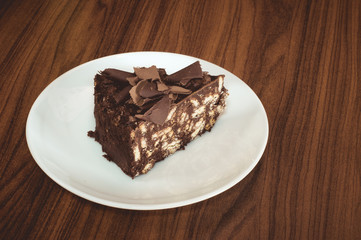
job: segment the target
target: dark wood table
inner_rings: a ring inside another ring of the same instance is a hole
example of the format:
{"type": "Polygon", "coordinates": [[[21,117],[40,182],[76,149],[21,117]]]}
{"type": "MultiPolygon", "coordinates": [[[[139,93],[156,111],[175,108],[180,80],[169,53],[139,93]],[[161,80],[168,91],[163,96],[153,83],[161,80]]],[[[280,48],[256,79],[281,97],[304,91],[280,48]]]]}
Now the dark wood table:
{"type": "Polygon", "coordinates": [[[2,0],[0,4],[0,208],[0,239],[240,239],[361,239],[361,1],[198,1],[76,1],[2,0]],[[269,119],[269,141],[261,160],[249,175],[229,190],[208,200],[182,207],[164,210],[144,211],[125,210],[100,205],[81,198],[59,186],[40,169],[29,152],[25,134],[25,124],[32,104],[45,87],[63,73],[83,63],[101,57],[119,53],[150,50],[186,54],[212,62],[234,73],[252,88],[264,104],[269,119]]]}

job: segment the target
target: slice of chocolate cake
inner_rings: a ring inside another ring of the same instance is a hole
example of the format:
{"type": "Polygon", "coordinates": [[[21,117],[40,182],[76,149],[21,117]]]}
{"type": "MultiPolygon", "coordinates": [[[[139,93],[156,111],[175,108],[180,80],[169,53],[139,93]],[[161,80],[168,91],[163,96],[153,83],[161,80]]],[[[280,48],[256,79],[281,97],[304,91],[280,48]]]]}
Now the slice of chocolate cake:
{"type": "Polygon", "coordinates": [[[159,69],[154,66],[147,68],[134,68],[134,74],[115,69],[106,69],[95,76],[94,82],[95,86],[95,105],[94,112],[96,123],[95,131],[90,131],[88,135],[95,138],[101,145],[107,159],[114,162],[128,175],[133,178],[138,175],[147,173],[154,165],[158,161],[162,160],[179,149],[183,149],[185,145],[206,131],[210,131],[218,117],[223,111],[225,107],[225,99],[228,94],[223,85],[225,76],[211,76],[202,70],[198,61],[169,76],[164,69],[159,69]]]}

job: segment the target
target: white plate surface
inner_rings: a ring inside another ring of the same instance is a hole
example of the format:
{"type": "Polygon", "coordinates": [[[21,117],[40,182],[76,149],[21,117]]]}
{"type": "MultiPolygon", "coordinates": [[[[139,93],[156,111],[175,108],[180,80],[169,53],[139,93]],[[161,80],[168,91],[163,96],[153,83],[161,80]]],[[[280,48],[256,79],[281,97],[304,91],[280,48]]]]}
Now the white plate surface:
{"type": "Polygon", "coordinates": [[[266,113],[261,102],[256,95],[244,82],[228,71],[207,61],[184,55],[160,52],[134,52],[108,56],[85,63],[63,74],[50,84],[39,96],[31,108],[26,124],[26,136],[29,148],[36,162],[47,175],[64,188],[77,195],[100,204],[119,208],[143,210],[165,209],[187,205],[210,198],[232,187],[246,176],[256,165],[263,153],[268,139],[268,122],[266,113]],[[124,174],[116,165],[102,157],[103,153],[99,144],[87,136],[87,131],[95,129],[95,120],[93,114],[93,78],[97,72],[106,68],[116,68],[127,71],[133,71],[133,66],[146,67],[153,65],[163,68],[170,74],[192,63],[197,60],[201,61],[202,69],[213,75],[225,74],[225,86],[229,91],[226,111],[220,117],[211,132],[206,133],[186,146],[185,150],[177,152],[163,161],[156,164],[152,170],[146,174],[132,179],[124,174]]]}

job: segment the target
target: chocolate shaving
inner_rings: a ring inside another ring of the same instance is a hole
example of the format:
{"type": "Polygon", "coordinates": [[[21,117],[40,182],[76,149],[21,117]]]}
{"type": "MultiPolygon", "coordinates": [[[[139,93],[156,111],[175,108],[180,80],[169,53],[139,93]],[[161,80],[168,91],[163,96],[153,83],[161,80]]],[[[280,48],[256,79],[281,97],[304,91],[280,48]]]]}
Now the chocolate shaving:
{"type": "Polygon", "coordinates": [[[147,80],[142,80],[144,81],[140,81],[138,84],[131,88],[131,90],[129,92],[132,99],[136,105],[140,106],[144,104],[144,99],[140,96],[139,91],[142,86],[145,82],[147,80]]]}
{"type": "Polygon", "coordinates": [[[161,92],[165,91],[169,89],[167,85],[161,81],[156,81],[158,91],[162,91],[161,92]]]}
{"type": "Polygon", "coordinates": [[[101,72],[101,74],[107,77],[117,81],[122,84],[128,84],[128,82],[127,78],[136,76],[132,73],[127,72],[116,69],[108,68],[110,69],[105,69],[105,70],[101,72]]]}
{"type": "Polygon", "coordinates": [[[160,95],[164,94],[163,93],[157,90],[157,84],[153,82],[151,82],[147,80],[142,80],[143,83],[140,88],[139,91],[140,96],[144,98],[151,98],[160,95]]]}
{"type": "Polygon", "coordinates": [[[178,86],[169,86],[169,92],[176,94],[190,94],[192,91],[188,89],[178,86]]]}
{"type": "Polygon", "coordinates": [[[133,77],[127,77],[126,79],[129,83],[131,86],[135,86],[140,80],[137,76],[133,77]]]}
{"type": "Polygon", "coordinates": [[[156,103],[147,111],[142,115],[138,114],[134,116],[138,118],[146,121],[150,121],[157,124],[162,125],[163,125],[169,113],[170,108],[171,104],[171,100],[167,94],[163,98],[156,103]]]}
{"type": "Polygon", "coordinates": [[[196,62],[170,75],[166,77],[166,81],[172,84],[180,83],[183,87],[184,86],[192,79],[197,79],[195,78],[202,79],[203,75],[203,74],[199,61],[196,62]]]}
{"type": "Polygon", "coordinates": [[[138,107],[142,106],[146,103],[154,100],[153,98],[163,94],[163,93],[158,91],[156,88],[156,84],[147,80],[142,80],[138,82],[138,84],[132,87],[129,92],[131,97],[133,101],[138,107]]]}
{"type": "Polygon", "coordinates": [[[152,66],[148,68],[145,67],[141,68],[134,68],[135,74],[141,79],[146,80],[150,79],[151,80],[155,80],[160,79],[160,77],[157,69],[156,66],[152,66]]]}

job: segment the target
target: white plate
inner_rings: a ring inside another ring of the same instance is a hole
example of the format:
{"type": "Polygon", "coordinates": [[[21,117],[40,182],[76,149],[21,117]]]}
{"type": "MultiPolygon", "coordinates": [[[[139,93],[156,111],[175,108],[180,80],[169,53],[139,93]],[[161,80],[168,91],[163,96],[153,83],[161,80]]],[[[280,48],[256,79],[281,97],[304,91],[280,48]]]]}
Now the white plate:
{"type": "Polygon", "coordinates": [[[47,175],[64,188],[81,197],[105,205],[119,208],[143,210],[165,209],[187,205],[210,198],[230,188],[244,178],[255,166],[263,154],[268,138],[268,123],[266,113],[258,97],[246,84],[234,75],[221,67],[200,59],[178,54],[158,52],[134,52],[108,56],[85,63],[63,74],[50,84],[39,96],[31,108],[26,124],[26,136],[29,148],[36,162],[47,175]],[[169,74],[196,61],[200,61],[203,69],[213,75],[225,74],[225,85],[229,92],[226,111],[219,119],[210,133],[206,133],[186,146],[186,150],[177,152],[163,161],[156,164],[154,168],[145,175],[139,176],[133,180],[127,176],[113,163],[104,159],[100,144],[87,136],[87,131],[95,129],[95,120],[93,114],[93,78],[97,72],[106,68],[116,68],[133,72],[133,66],[141,67],[154,65],[165,69],[169,74]]]}

